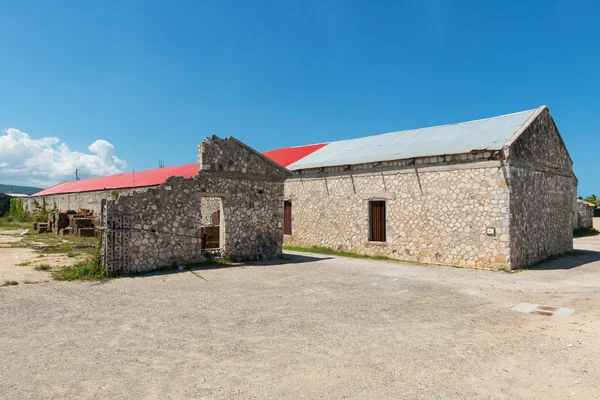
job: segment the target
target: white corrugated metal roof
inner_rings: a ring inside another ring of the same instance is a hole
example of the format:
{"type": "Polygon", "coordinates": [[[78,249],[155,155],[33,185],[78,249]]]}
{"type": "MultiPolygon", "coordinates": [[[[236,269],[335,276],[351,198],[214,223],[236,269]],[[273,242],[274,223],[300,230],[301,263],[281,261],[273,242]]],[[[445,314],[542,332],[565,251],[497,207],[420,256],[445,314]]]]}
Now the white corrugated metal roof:
{"type": "Polygon", "coordinates": [[[1,193],[7,195],[7,196],[16,197],[30,197],[29,195],[25,194],[9,193],[1,193]]]}
{"type": "Polygon", "coordinates": [[[422,157],[468,153],[474,150],[500,150],[509,140],[538,109],[534,109],[490,118],[454,124],[412,130],[395,132],[355,139],[333,142],[292,164],[287,168],[293,170],[357,164],[422,157]]]}

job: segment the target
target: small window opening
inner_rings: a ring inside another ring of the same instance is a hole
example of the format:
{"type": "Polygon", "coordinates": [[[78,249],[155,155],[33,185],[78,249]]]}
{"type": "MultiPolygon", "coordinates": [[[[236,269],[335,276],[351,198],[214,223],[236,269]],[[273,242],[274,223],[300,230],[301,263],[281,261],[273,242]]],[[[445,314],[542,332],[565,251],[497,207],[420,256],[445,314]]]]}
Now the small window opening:
{"type": "Polygon", "coordinates": [[[386,201],[369,201],[369,241],[378,242],[386,242],[386,201]]]}
{"type": "Polygon", "coordinates": [[[284,235],[291,235],[292,233],[292,205],[291,201],[285,201],[284,204],[284,235]]]}

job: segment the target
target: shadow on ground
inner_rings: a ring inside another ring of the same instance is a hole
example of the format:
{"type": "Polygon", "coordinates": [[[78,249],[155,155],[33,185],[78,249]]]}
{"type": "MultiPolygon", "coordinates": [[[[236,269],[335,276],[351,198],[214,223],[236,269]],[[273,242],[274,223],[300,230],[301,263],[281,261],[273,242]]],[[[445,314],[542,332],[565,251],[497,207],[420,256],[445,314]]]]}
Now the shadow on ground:
{"type": "Polygon", "coordinates": [[[323,260],[331,259],[333,257],[315,257],[303,255],[284,254],[281,258],[269,260],[252,261],[240,263],[223,264],[215,263],[190,266],[186,266],[182,269],[175,267],[170,267],[144,273],[130,274],[123,277],[142,277],[177,274],[193,271],[215,270],[229,268],[245,268],[255,266],[278,266],[322,261],[323,260]]]}
{"type": "Polygon", "coordinates": [[[600,235],[600,231],[597,230],[593,228],[582,228],[575,230],[573,233],[574,239],[579,238],[592,236],[596,236],[600,235]]]}
{"type": "Polygon", "coordinates": [[[292,254],[287,253],[277,259],[258,261],[250,263],[248,265],[270,265],[277,266],[275,265],[298,264],[311,262],[315,262],[332,259],[333,257],[326,256],[320,257],[315,257],[306,255],[302,255],[292,254]]]}
{"type": "Polygon", "coordinates": [[[583,266],[595,262],[600,261],[600,252],[588,250],[574,250],[572,251],[535,265],[529,268],[531,270],[567,270],[583,266]]]}

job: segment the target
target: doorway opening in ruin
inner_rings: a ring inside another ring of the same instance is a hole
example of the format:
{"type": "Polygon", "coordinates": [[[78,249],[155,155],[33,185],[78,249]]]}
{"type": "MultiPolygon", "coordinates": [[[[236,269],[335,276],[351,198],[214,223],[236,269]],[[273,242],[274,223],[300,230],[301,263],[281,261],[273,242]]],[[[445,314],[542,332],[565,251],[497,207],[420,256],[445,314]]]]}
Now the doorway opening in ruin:
{"type": "Polygon", "coordinates": [[[201,227],[200,238],[203,251],[213,253],[220,253],[223,248],[222,226],[223,210],[222,198],[218,197],[202,197],[200,201],[201,213],[201,227]]]}

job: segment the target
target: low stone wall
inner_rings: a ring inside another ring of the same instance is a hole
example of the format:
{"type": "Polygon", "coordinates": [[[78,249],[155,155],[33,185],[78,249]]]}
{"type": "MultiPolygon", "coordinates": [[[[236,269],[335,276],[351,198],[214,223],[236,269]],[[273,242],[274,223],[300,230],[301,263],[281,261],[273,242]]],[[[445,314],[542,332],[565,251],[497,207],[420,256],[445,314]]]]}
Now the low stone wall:
{"type": "Polygon", "coordinates": [[[122,197],[112,206],[114,215],[123,215],[128,217],[129,236],[125,240],[130,253],[126,255],[127,265],[121,270],[118,265],[112,269],[113,272],[124,273],[148,271],[161,267],[197,262],[202,260],[202,228],[206,226],[203,222],[202,203],[205,199],[214,204],[214,196],[218,194],[223,202],[221,245],[225,256],[240,259],[273,258],[280,255],[283,239],[282,224],[283,182],[271,182],[235,179],[217,179],[203,176],[192,178],[171,177],[165,184],[141,193],[136,193],[122,197]]]}
{"type": "Polygon", "coordinates": [[[509,192],[500,160],[453,165],[415,166],[397,167],[386,165],[379,169],[373,168],[348,172],[317,173],[297,175],[286,182],[285,199],[292,201],[292,235],[285,238],[286,244],[305,246],[317,245],[371,255],[381,255],[396,259],[430,263],[499,268],[508,268],[510,260],[509,219],[509,192]],[[369,242],[369,200],[386,200],[387,239],[385,243],[369,242]]]}
{"type": "Polygon", "coordinates": [[[578,224],[577,228],[593,228],[594,211],[595,207],[588,203],[580,200],[578,200],[577,203],[578,220],[578,224]]]}
{"type": "Polygon", "coordinates": [[[138,188],[130,188],[73,193],[59,194],[44,196],[36,196],[23,199],[24,207],[29,211],[35,211],[34,201],[42,205],[43,197],[46,201],[48,209],[52,209],[55,205],[57,210],[63,211],[72,210],[85,209],[92,210],[95,215],[99,215],[101,210],[100,207],[102,200],[115,200],[122,196],[126,196],[133,193],[140,192],[144,192],[151,187],[142,187],[138,188]]]}

